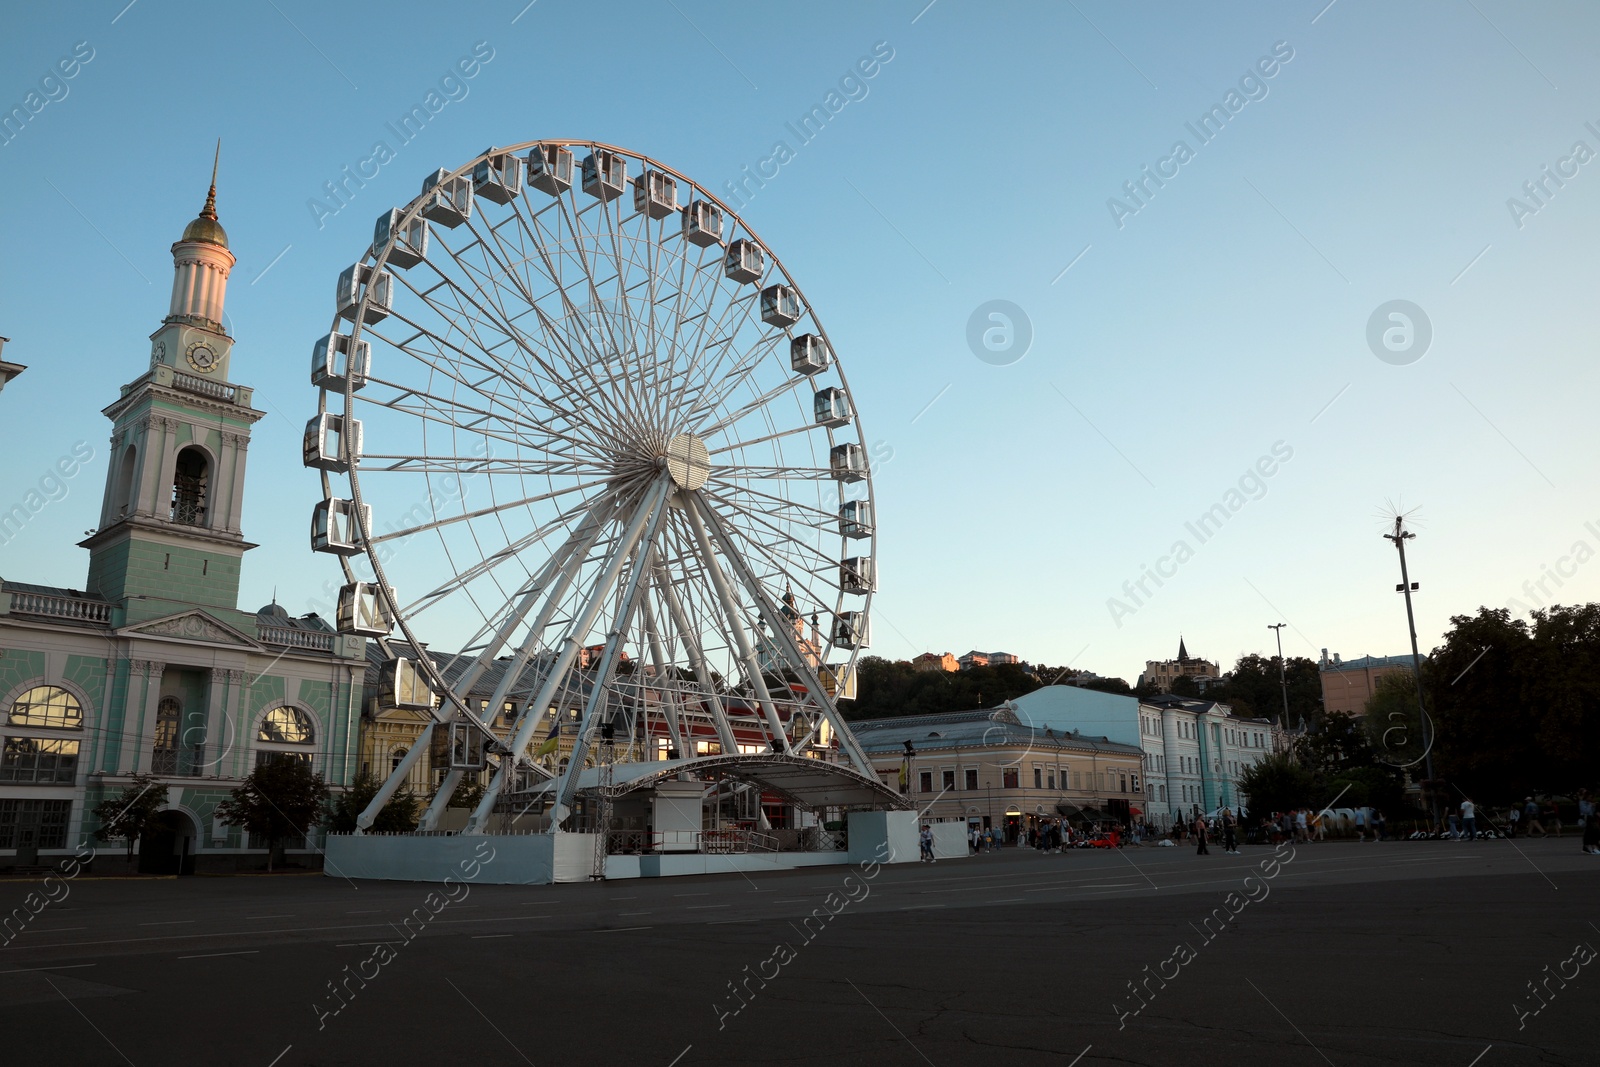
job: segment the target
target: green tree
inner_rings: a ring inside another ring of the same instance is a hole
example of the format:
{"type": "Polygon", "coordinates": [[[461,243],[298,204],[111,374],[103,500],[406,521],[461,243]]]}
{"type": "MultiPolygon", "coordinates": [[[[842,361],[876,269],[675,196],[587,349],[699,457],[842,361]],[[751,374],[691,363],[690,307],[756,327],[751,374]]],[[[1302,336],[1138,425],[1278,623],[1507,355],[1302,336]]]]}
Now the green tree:
{"type": "Polygon", "coordinates": [[[1239,789],[1249,798],[1248,811],[1252,819],[1267,815],[1271,812],[1311,806],[1317,786],[1313,774],[1285,753],[1274,753],[1251,765],[1239,776],[1239,789]]]}
{"type": "MultiPolygon", "coordinates": [[[[369,772],[361,772],[348,789],[334,796],[327,822],[329,830],[348,834],[356,829],[359,816],[376,796],[382,783],[369,772]]],[[[374,832],[406,833],[417,829],[419,798],[407,788],[401,786],[379,812],[370,828],[374,832]]]]}
{"type": "Polygon", "coordinates": [[[100,824],[94,835],[102,841],[122,840],[126,842],[127,856],[131,860],[135,844],[144,831],[149,828],[156,814],[166,802],[166,792],[156,777],[148,774],[134,774],[132,784],[124,789],[120,795],[97,804],[92,812],[100,824]]]}
{"type": "Polygon", "coordinates": [[[462,779],[458,782],[446,806],[450,808],[463,808],[470,809],[475,808],[482,799],[486,791],[485,787],[475,776],[463,775],[462,779]]]}
{"type": "Polygon", "coordinates": [[[1480,608],[1475,616],[1455,616],[1443,644],[1433,650],[1424,668],[1425,690],[1434,721],[1436,773],[1454,788],[1481,801],[1505,802],[1535,793],[1564,793],[1593,783],[1594,768],[1600,759],[1600,604],[1554,607],[1532,612],[1531,620],[1512,619],[1507,609],[1480,608]]]}
{"type": "MultiPolygon", "coordinates": [[[[1280,677],[1278,657],[1251,653],[1240,656],[1233,669],[1222,683],[1208,686],[1204,697],[1229,705],[1242,716],[1274,719],[1283,719],[1283,681],[1280,677]]],[[[1315,662],[1305,657],[1288,657],[1285,673],[1288,689],[1289,727],[1297,727],[1303,717],[1309,726],[1318,724],[1322,717],[1322,699],[1320,670],[1315,662]]]]}
{"type": "Polygon", "coordinates": [[[1422,719],[1419,713],[1415,677],[1409,669],[1384,674],[1378,680],[1364,708],[1364,727],[1376,759],[1385,764],[1400,768],[1409,768],[1414,778],[1421,778],[1424,757],[1427,751],[1422,719]]]}
{"type": "Polygon", "coordinates": [[[292,756],[268,759],[256,767],[240,787],[233,790],[216,808],[216,816],[226,825],[237,826],[266,839],[269,845],[268,870],[272,871],[283,839],[300,837],[326,817],[329,790],[323,777],[311,770],[309,762],[292,756]]]}

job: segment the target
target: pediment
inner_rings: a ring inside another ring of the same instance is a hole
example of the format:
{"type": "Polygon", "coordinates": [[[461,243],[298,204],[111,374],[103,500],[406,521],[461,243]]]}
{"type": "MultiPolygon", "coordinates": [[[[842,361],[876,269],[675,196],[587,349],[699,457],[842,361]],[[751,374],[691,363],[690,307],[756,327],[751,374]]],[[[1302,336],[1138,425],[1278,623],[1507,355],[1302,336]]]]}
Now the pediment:
{"type": "Polygon", "coordinates": [[[174,639],[211,645],[260,651],[262,646],[250,637],[204,612],[196,609],[122,628],[118,635],[174,639]]]}

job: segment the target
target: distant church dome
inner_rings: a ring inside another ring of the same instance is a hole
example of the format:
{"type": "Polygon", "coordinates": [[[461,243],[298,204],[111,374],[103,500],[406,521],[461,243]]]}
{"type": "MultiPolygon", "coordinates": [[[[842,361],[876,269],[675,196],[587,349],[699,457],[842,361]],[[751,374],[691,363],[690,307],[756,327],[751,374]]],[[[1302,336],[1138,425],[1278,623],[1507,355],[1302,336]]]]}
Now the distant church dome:
{"type": "Polygon", "coordinates": [[[274,602],[259,609],[257,613],[258,618],[268,618],[280,621],[285,624],[289,623],[290,617],[287,611],[279,604],[274,602]]]}

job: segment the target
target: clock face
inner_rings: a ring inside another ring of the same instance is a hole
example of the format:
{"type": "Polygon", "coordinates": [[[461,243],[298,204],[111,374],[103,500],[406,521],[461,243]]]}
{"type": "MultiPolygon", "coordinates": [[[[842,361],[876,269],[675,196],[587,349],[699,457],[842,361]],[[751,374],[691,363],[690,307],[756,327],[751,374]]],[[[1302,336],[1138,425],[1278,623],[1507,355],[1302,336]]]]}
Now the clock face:
{"type": "Polygon", "coordinates": [[[217,358],[215,353],[205,342],[196,342],[188,347],[186,354],[187,360],[190,366],[201,373],[210,373],[217,365],[217,358]]]}

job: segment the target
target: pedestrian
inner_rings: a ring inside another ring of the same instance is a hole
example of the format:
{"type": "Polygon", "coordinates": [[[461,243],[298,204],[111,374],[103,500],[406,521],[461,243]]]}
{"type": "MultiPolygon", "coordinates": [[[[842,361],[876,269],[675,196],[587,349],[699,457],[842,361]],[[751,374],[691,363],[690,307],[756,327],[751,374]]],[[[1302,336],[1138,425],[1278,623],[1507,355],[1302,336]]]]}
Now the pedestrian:
{"type": "Polygon", "coordinates": [[[1591,810],[1585,819],[1583,829],[1583,851],[1592,855],[1600,855],[1600,807],[1591,806],[1591,810]]]}
{"type": "Polygon", "coordinates": [[[1197,844],[1197,855],[1208,855],[1209,851],[1207,847],[1207,826],[1203,815],[1196,814],[1192,828],[1197,844]]]}
{"type": "Polygon", "coordinates": [[[1381,809],[1374,812],[1375,841],[1387,840],[1386,831],[1386,821],[1381,809]]]}
{"type": "Polygon", "coordinates": [[[930,862],[935,862],[933,852],[933,839],[930,825],[924,824],[921,829],[920,838],[921,859],[930,862]]]}
{"type": "Polygon", "coordinates": [[[1358,843],[1365,843],[1367,832],[1367,809],[1363,808],[1356,808],[1355,823],[1358,834],[1358,843]]]}
{"type": "Polygon", "coordinates": [[[1523,821],[1525,825],[1525,831],[1530,838],[1536,829],[1540,837],[1548,836],[1540,820],[1540,807],[1530,795],[1525,800],[1523,807],[1523,821]]]}
{"type": "Polygon", "coordinates": [[[1460,840],[1461,835],[1460,824],[1460,817],[1457,808],[1453,806],[1448,809],[1447,819],[1449,836],[1453,840],[1460,840]]]}
{"type": "Polygon", "coordinates": [[[1588,789],[1580,789],[1578,796],[1578,820],[1582,835],[1582,850],[1587,854],[1594,849],[1596,844],[1592,839],[1591,822],[1596,810],[1596,806],[1588,789]]]}
{"type": "Polygon", "coordinates": [[[1464,799],[1460,807],[1460,812],[1463,830],[1466,840],[1475,841],[1476,837],[1475,804],[1469,799],[1464,799]]]}
{"type": "Polygon", "coordinates": [[[1507,816],[1507,837],[1514,839],[1517,834],[1518,825],[1521,818],[1521,811],[1518,805],[1512,803],[1507,816]]]}
{"type": "Polygon", "coordinates": [[[1224,808],[1222,817],[1224,850],[1226,854],[1238,854],[1236,835],[1236,820],[1231,808],[1224,808]]]}
{"type": "Polygon", "coordinates": [[[1294,813],[1296,839],[1302,843],[1309,843],[1308,822],[1305,809],[1296,809],[1294,813]]]}
{"type": "Polygon", "coordinates": [[[1550,806],[1547,811],[1553,830],[1553,835],[1558,838],[1562,837],[1561,826],[1561,820],[1558,801],[1552,800],[1550,806]]]}

